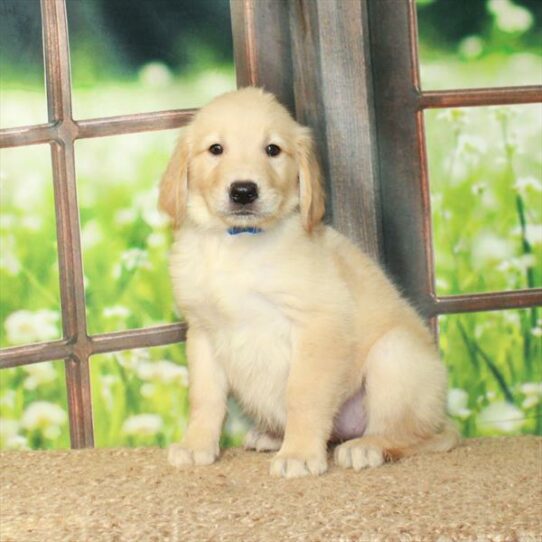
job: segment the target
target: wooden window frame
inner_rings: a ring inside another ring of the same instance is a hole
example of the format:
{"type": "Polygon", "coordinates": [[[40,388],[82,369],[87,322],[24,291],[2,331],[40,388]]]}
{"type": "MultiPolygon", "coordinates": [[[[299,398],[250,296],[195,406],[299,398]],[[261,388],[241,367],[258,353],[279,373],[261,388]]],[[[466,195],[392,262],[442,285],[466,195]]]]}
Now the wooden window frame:
{"type": "MultiPolygon", "coordinates": [[[[328,220],[376,258],[381,260],[424,316],[435,322],[439,314],[542,306],[542,288],[441,297],[435,293],[428,175],[423,116],[424,109],[535,103],[542,102],[542,86],[440,91],[422,91],[419,81],[415,0],[341,0],[340,4],[319,0],[230,0],[238,86],[260,85],[274,92],[300,120],[313,127],[326,175],[329,198],[328,220]]],[[[66,0],[40,0],[48,111],[48,124],[0,130],[0,148],[49,143],[51,151],[57,231],[63,340],[0,349],[0,369],[64,358],[72,448],[94,446],[89,365],[91,355],[168,344],[185,340],[187,327],[183,323],[93,335],[87,333],[75,167],[74,142],[81,139],[177,128],[188,123],[196,110],[188,109],[80,120],[73,119],[66,0]]]]}

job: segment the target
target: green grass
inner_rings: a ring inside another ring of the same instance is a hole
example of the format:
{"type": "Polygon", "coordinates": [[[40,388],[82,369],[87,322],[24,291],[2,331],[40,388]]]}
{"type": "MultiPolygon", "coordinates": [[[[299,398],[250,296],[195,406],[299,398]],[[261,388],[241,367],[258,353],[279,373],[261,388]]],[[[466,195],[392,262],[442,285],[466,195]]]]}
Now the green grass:
{"type": "MultiPolygon", "coordinates": [[[[442,295],[532,287],[542,285],[542,180],[541,169],[542,107],[538,105],[506,108],[482,108],[462,111],[430,112],[426,114],[438,294],[442,295]]],[[[150,326],[179,320],[173,305],[167,269],[167,252],[171,237],[166,223],[156,210],[156,187],[177,136],[175,130],[80,141],[75,145],[89,333],[95,333],[150,326]]],[[[448,316],[440,318],[440,347],[450,373],[450,411],[465,435],[533,433],[542,434],[541,418],[542,325],[538,309],[448,316]]],[[[52,186],[48,146],[1,150],[0,281],[0,343],[2,347],[60,337],[59,293],[52,186]]],[[[183,344],[92,357],[91,377],[96,443],[100,446],[165,445],[181,436],[187,419],[187,382],[183,344]]],[[[56,448],[69,446],[66,395],[62,361],[0,371],[0,445],[5,448],[56,448]]],[[[199,105],[234,84],[231,70],[204,74],[198,79],[172,81],[159,92],[155,87],[128,82],[75,91],[75,112],[86,117],[199,105]]],[[[39,112],[25,122],[42,122],[45,106],[40,92],[21,93],[3,88],[2,101],[11,114],[2,121],[17,124],[17,111],[39,112]]],[[[238,443],[247,424],[231,404],[224,445],[238,443]]],[[[447,71],[448,82],[439,75],[439,84],[451,88],[465,66],[447,71]]]]}

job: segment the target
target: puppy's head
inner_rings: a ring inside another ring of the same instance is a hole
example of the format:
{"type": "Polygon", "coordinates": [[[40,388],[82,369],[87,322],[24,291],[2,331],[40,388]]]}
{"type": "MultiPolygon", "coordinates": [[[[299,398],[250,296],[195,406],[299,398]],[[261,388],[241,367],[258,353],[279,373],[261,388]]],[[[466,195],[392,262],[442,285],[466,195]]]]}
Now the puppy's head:
{"type": "Polygon", "coordinates": [[[291,213],[300,212],[302,223],[309,233],[322,218],[324,211],[324,197],[321,185],[321,176],[310,130],[298,124],[272,95],[256,88],[250,87],[222,95],[200,110],[182,135],[162,179],[160,190],[160,207],[171,216],[177,228],[186,217],[200,226],[211,228],[250,227],[269,227],[291,213]]]}

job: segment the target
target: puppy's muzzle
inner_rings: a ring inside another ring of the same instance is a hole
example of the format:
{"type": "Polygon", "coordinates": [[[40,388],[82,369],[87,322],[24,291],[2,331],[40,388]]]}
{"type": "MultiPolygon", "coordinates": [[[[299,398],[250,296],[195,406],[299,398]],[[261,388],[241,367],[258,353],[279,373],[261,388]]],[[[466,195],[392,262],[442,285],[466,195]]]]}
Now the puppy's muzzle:
{"type": "Polygon", "coordinates": [[[247,205],[253,203],[258,197],[258,187],[256,183],[252,181],[234,181],[230,186],[229,192],[229,196],[231,201],[239,205],[247,205]]]}

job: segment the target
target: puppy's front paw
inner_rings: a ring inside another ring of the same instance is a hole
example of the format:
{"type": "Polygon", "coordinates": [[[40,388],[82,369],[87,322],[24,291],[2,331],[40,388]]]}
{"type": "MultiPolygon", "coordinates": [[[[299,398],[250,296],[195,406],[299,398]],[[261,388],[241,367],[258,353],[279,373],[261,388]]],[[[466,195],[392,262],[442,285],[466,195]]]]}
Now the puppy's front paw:
{"type": "Polygon", "coordinates": [[[302,456],[282,455],[279,453],[272,461],[270,469],[270,474],[277,477],[294,478],[312,475],[320,475],[327,471],[327,460],[325,455],[315,455],[303,457],[302,456]]]}
{"type": "Polygon", "coordinates": [[[215,462],[218,456],[218,451],[213,449],[193,450],[182,444],[171,444],[168,450],[168,462],[173,466],[178,468],[196,465],[209,465],[215,462]]]}
{"type": "Polygon", "coordinates": [[[363,438],[348,441],[338,446],[335,450],[334,455],[335,463],[344,468],[352,468],[356,471],[371,467],[376,467],[382,465],[385,460],[383,451],[380,447],[363,442],[363,438]]]}
{"type": "Polygon", "coordinates": [[[244,445],[245,449],[250,450],[254,450],[258,452],[265,452],[276,451],[280,449],[282,442],[282,440],[267,433],[262,433],[253,428],[246,434],[244,445]]]}

